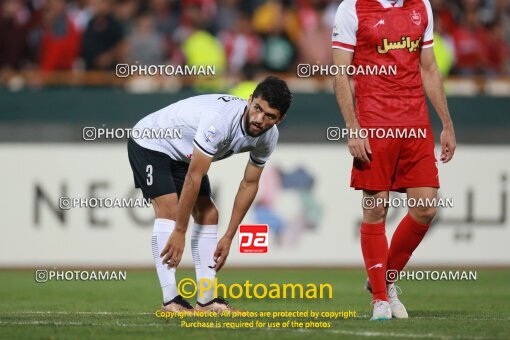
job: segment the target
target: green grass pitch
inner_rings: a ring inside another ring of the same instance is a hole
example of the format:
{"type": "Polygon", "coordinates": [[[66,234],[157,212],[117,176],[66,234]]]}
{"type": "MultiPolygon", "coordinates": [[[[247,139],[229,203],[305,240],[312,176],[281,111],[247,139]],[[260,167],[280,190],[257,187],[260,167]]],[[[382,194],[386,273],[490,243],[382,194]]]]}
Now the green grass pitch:
{"type": "MultiPolygon", "coordinates": [[[[228,284],[239,283],[249,280],[253,283],[330,283],[333,287],[333,299],[315,300],[298,299],[268,300],[230,299],[232,305],[242,310],[259,311],[291,311],[300,310],[329,311],[354,310],[358,312],[359,317],[352,319],[342,319],[331,321],[331,329],[199,329],[181,328],[179,320],[158,318],[153,314],[160,303],[160,290],[155,272],[147,270],[127,270],[127,280],[110,282],[53,281],[46,283],[35,283],[33,271],[0,271],[0,339],[105,339],[120,338],[221,339],[226,338],[249,339],[271,338],[284,339],[306,338],[313,339],[359,338],[474,339],[510,339],[510,270],[478,270],[477,281],[407,281],[399,283],[403,292],[401,299],[408,309],[411,319],[372,322],[368,320],[371,312],[370,297],[362,288],[366,275],[362,269],[250,269],[238,270],[225,268],[219,275],[220,282],[228,284]]],[[[194,276],[194,272],[189,269],[178,270],[178,279],[194,276]]]]}

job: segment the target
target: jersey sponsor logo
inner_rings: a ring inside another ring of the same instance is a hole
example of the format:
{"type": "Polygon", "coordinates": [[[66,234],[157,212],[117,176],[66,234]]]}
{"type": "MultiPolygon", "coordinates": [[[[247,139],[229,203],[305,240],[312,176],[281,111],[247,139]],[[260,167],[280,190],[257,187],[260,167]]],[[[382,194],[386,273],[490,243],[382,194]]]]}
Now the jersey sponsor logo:
{"type": "Polygon", "coordinates": [[[242,100],[242,98],[234,96],[225,96],[227,95],[218,97],[218,100],[223,100],[221,101],[227,102],[235,100],[242,100]]]}
{"type": "Polygon", "coordinates": [[[380,54],[385,54],[392,50],[408,50],[410,53],[418,51],[422,38],[422,36],[415,40],[411,40],[409,36],[405,37],[402,37],[400,41],[390,42],[386,37],[382,41],[382,45],[377,45],[377,52],[380,54]]]}
{"type": "Polygon", "coordinates": [[[420,13],[417,13],[417,12],[413,10],[413,11],[410,15],[411,19],[414,24],[419,25],[421,24],[421,17],[420,13]]]}
{"type": "Polygon", "coordinates": [[[239,253],[268,253],[268,244],[269,226],[266,224],[255,224],[251,225],[239,225],[239,253]]]}
{"type": "Polygon", "coordinates": [[[380,25],[384,25],[385,24],[385,20],[383,19],[379,20],[373,27],[374,28],[380,25]]]}
{"type": "Polygon", "coordinates": [[[205,139],[207,142],[211,142],[216,138],[217,134],[217,130],[216,130],[215,126],[211,125],[208,129],[206,133],[205,134],[205,139]]]}

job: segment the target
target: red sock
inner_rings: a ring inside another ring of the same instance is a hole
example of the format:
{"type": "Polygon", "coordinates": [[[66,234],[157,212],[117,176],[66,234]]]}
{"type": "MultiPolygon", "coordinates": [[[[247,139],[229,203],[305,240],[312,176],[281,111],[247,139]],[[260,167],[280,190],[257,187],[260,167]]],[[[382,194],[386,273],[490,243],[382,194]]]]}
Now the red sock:
{"type": "Polygon", "coordinates": [[[412,254],[421,242],[425,235],[430,225],[429,223],[427,225],[416,222],[408,213],[402,220],[395,231],[392,238],[387,262],[388,270],[395,270],[399,272],[403,269],[408,262],[412,254]]]}
{"type": "Polygon", "coordinates": [[[379,300],[388,301],[386,285],[386,271],[388,251],[388,245],[385,233],[385,222],[372,224],[368,223],[362,223],[360,231],[361,235],[361,246],[366,269],[371,287],[374,300],[379,300]]]}

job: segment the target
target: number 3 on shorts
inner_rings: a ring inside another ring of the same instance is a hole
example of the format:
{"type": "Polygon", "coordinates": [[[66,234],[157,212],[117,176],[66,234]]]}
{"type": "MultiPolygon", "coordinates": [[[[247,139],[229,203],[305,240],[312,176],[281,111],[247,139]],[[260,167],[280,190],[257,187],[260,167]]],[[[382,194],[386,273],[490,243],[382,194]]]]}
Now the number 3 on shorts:
{"type": "Polygon", "coordinates": [[[146,166],[147,178],[147,185],[150,186],[153,184],[153,166],[149,164],[149,165],[146,166]]]}

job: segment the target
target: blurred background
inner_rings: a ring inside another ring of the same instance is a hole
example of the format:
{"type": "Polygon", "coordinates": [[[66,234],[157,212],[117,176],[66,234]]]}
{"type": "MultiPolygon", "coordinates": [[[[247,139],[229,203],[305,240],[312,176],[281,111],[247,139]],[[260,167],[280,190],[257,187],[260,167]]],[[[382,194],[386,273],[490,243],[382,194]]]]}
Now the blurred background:
{"type": "MultiPolygon", "coordinates": [[[[296,97],[286,120],[280,125],[280,143],[264,175],[260,193],[245,222],[270,224],[272,236],[269,255],[242,256],[232,250],[233,265],[362,265],[357,232],[361,215],[360,193],[349,189],[351,161],[344,141],[327,141],[326,128],[344,125],[328,77],[297,78],[296,69],[299,63],[330,65],[332,21],[340,1],[312,0],[283,1],[271,0],[147,0],[31,0],[1,0],[0,13],[0,170],[5,194],[0,196],[1,209],[0,266],[68,265],[104,265],[151,266],[150,241],[153,209],[58,209],[59,196],[90,197],[123,197],[135,195],[124,139],[83,140],[83,127],[129,128],[144,116],[182,98],[201,93],[230,93],[246,98],[259,80],[272,73],[285,79],[296,97]],[[115,66],[121,63],[144,65],[215,65],[215,77],[147,76],[116,77],[115,66]],[[33,252],[29,253],[17,246],[21,242],[33,252]]],[[[510,0],[431,0],[435,21],[435,52],[442,73],[459,145],[456,157],[449,165],[439,165],[442,197],[455,199],[454,209],[442,209],[426,242],[416,253],[416,263],[438,265],[459,264],[510,265],[510,253],[505,251],[510,235],[508,216],[507,179],[510,169],[510,0]]],[[[224,230],[247,156],[240,155],[213,165],[210,174],[220,214],[220,234],[224,230]]],[[[404,213],[404,209],[394,209],[387,220],[390,234],[404,213]]],[[[435,140],[439,143],[440,123],[430,107],[435,140]]],[[[190,255],[183,263],[192,265],[190,255]]]]}

